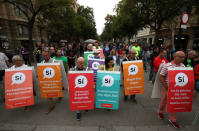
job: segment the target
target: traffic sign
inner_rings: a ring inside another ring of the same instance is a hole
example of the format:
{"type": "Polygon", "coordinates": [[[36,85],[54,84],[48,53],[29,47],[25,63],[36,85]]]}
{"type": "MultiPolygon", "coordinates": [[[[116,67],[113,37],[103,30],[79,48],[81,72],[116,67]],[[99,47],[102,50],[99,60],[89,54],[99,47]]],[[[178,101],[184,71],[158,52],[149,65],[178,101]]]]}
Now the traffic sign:
{"type": "Polygon", "coordinates": [[[189,14],[186,12],[184,12],[181,17],[181,23],[183,24],[187,24],[189,19],[189,14]]]}

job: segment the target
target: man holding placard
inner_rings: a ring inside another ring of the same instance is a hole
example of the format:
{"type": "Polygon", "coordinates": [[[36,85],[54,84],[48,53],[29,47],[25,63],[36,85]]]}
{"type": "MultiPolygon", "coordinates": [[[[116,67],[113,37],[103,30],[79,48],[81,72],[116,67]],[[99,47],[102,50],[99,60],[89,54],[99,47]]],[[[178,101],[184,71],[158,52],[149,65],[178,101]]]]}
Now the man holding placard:
{"type": "Polygon", "coordinates": [[[79,57],[77,60],[77,66],[69,71],[69,88],[70,106],[70,110],[75,110],[76,112],[76,119],[79,121],[81,118],[81,114],[80,110],[90,110],[94,109],[94,90],[93,88],[95,87],[93,78],[94,76],[92,71],[87,67],[85,67],[85,61],[83,57],[79,57]]]}
{"type": "Polygon", "coordinates": [[[133,102],[137,103],[137,100],[135,98],[135,94],[140,94],[144,93],[144,78],[143,65],[142,61],[138,60],[140,58],[136,57],[136,51],[133,49],[132,48],[129,52],[129,56],[124,59],[123,60],[121,67],[123,73],[124,83],[124,87],[125,93],[124,100],[127,101],[129,95],[130,95],[133,102]]]}
{"type": "Polygon", "coordinates": [[[48,104],[49,105],[48,110],[44,113],[46,114],[50,113],[55,107],[53,102],[53,98],[58,98],[58,102],[61,101],[62,97],[63,97],[62,92],[62,86],[64,87],[68,86],[66,84],[66,75],[64,69],[63,63],[60,61],[55,60],[50,57],[50,53],[48,49],[44,49],[42,53],[44,59],[41,63],[37,64],[38,72],[38,76],[41,93],[43,98],[47,98],[48,104]]]}
{"type": "MultiPolygon", "coordinates": [[[[179,51],[174,54],[174,60],[171,62],[164,65],[160,73],[159,77],[160,83],[161,83],[163,87],[162,88],[162,94],[160,103],[159,108],[158,115],[160,119],[164,119],[164,113],[163,115],[165,108],[165,106],[167,102],[168,87],[169,83],[168,70],[171,66],[172,68],[179,67],[185,67],[183,63],[184,59],[185,59],[185,55],[184,52],[180,51],[179,51]]],[[[180,128],[179,124],[176,121],[176,112],[169,112],[169,121],[174,128],[180,128]]]]}
{"type": "Polygon", "coordinates": [[[99,59],[101,58],[97,55],[99,55],[99,51],[97,50],[95,50],[94,53],[94,58],[93,59],[89,59],[88,62],[88,67],[93,69],[94,73],[94,80],[96,83],[97,77],[97,72],[99,68],[100,65],[104,65],[104,60],[103,59],[99,59]]]}
{"type": "Polygon", "coordinates": [[[88,51],[84,52],[85,66],[86,67],[88,67],[88,61],[89,59],[93,59],[94,55],[94,53],[92,49],[92,44],[88,44],[87,46],[87,50],[88,51]]]}

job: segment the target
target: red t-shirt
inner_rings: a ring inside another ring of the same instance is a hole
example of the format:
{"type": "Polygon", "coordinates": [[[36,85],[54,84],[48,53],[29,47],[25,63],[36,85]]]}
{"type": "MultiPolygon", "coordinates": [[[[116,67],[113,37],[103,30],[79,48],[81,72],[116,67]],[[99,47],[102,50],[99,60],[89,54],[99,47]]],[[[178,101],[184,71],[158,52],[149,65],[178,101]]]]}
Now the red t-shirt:
{"type": "Polygon", "coordinates": [[[158,70],[161,64],[164,63],[168,63],[168,60],[165,58],[160,58],[158,55],[154,60],[153,62],[154,66],[154,71],[157,72],[158,72],[158,70]]]}
{"type": "Polygon", "coordinates": [[[199,80],[199,64],[197,64],[194,68],[194,70],[195,80],[199,80]]]}

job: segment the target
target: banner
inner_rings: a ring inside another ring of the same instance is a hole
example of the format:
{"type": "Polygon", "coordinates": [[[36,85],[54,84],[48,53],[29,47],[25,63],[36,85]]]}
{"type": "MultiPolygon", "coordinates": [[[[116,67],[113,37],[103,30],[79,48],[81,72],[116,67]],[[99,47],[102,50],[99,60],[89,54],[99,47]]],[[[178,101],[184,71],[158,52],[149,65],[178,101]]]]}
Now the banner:
{"type": "Polygon", "coordinates": [[[119,101],[120,83],[120,72],[104,71],[98,71],[97,76],[98,79],[97,80],[96,97],[96,108],[114,109],[118,109],[119,107],[119,101]]]}
{"type": "Polygon", "coordinates": [[[104,63],[104,59],[89,59],[88,62],[88,67],[93,69],[94,71],[99,69],[99,67],[100,65],[104,65],[105,61],[104,63]]]}
{"type": "Polygon", "coordinates": [[[39,84],[41,92],[42,97],[45,98],[62,97],[62,85],[61,70],[60,63],[39,63],[38,65],[37,63],[37,68],[39,84]]]}
{"type": "Polygon", "coordinates": [[[100,65],[104,65],[104,60],[100,59],[89,59],[88,62],[88,67],[93,69],[94,73],[94,82],[98,81],[97,80],[97,72],[100,66],[100,65]]]}
{"type": "Polygon", "coordinates": [[[10,69],[6,69],[5,72],[5,103],[6,109],[10,109],[20,107],[33,105],[34,104],[33,87],[33,77],[32,68],[23,68],[21,69],[15,69],[17,70],[10,69]]]}
{"type": "Polygon", "coordinates": [[[170,68],[168,69],[169,85],[168,89],[167,106],[167,112],[191,112],[192,110],[193,91],[194,87],[194,75],[193,68],[179,67],[175,67],[177,68],[170,68]]]}
{"type": "Polygon", "coordinates": [[[125,95],[142,94],[144,93],[144,79],[143,64],[142,60],[136,60],[134,61],[129,61],[123,62],[123,67],[124,83],[125,95]]]}
{"type": "Polygon", "coordinates": [[[70,106],[70,110],[90,110],[94,109],[94,83],[93,76],[94,78],[93,71],[69,71],[69,94],[70,106]]]}
{"type": "Polygon", "coordinates": [[[84,52],[85,66],[86,67],[88,67],[88,60],[93,58],[94,57],[93,53],[95,52],[84,52]]]}

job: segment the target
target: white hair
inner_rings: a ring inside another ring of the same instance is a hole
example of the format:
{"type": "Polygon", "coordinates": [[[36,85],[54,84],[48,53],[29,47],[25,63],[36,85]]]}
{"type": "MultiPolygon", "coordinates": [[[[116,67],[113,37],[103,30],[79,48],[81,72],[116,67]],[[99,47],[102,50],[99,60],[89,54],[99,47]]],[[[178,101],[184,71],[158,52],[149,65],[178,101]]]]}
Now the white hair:
{"type": "Polygon", "coordinates": [[[12,61],[18,60],[22,60],[22,57],[18,55],[16,55],[12,57],[12,61]]]}
{"type": "Polygon", "coordinates": [[[192,54],[196,54],[196,51],[194,50],[190,50],[188,53],[188,55],[192,54]]]}

